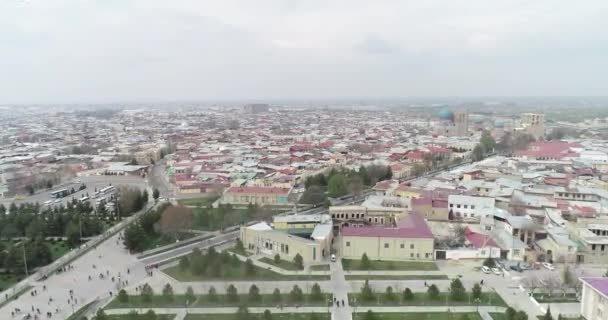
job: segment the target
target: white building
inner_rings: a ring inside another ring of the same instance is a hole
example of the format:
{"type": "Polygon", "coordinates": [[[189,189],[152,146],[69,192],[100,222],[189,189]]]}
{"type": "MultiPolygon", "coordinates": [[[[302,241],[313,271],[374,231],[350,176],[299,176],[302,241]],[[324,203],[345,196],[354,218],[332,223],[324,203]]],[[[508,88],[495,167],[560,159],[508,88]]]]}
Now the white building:
{"type": "Polygon", "coordinates": [[[580,312],[584,319],[589,320],[603,320],[608,319],[608,278],[601,278],[580,278],[582,285],[581,308],[580,312]]]}
{"type": "Polygon", "coordinates": [[[449,195],[448,200],[448,208],[451,212],[451,216],[455,219],[461,219],[467,221],[479,221],[482,215],[490,214],[494,212],[495,202],[494,198],[483,197],[463,195],[449,195]]]}

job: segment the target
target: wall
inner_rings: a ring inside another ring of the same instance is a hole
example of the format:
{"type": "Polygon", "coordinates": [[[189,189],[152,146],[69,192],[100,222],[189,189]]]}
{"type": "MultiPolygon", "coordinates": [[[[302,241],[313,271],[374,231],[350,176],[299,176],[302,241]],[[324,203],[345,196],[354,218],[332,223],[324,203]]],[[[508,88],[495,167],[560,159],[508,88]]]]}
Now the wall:
{"type": "Polygon", "coordinates": [[[405,260],[434,260],[433,250],[434,248],[434,239],[387,238],[373,237],[347,237],[343,236],[341,243],[343,257],[359,259],[365,252],[370,259],[405,260]],[[388,249],[384,246],[388,243],[388,249]]]}

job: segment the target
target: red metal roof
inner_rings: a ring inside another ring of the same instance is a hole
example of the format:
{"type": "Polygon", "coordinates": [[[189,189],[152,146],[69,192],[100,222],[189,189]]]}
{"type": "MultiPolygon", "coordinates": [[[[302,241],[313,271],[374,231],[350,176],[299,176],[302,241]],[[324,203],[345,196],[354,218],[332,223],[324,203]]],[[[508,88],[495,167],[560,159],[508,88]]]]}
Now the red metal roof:
{"type": "Polygon", "coordinates": [[[434,237],[424,218],[417,213],[410,214],[404,219],[398,222],[396,227],[381,227],[377,226],[359,227],[342,227],[342,236],[365,237],[403,238],[410,238],[433,239],[434,237]]]}

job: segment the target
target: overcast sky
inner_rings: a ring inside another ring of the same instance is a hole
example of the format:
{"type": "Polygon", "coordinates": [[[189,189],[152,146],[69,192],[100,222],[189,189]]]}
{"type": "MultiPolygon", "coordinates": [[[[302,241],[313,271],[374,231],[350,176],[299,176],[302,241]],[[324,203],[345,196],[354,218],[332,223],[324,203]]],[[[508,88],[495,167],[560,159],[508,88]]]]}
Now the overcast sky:
{"type": "Polygon", "coordinates": [[[605,1],[540,0],[508,1],[495,0],[397,1],[367,0],[256,0],[181,1],[177,0],[70,0],[0,0],[0,103],[89,102],[242,99],[309,99],[367,97],[471,96],[608,95],[608,5],[605,1]]]}

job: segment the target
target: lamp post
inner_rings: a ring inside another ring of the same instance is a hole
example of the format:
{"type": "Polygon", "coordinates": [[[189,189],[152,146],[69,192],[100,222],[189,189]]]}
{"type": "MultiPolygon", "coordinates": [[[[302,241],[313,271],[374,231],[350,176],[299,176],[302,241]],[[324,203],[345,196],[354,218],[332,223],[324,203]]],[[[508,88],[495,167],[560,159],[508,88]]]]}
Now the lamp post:
{"type": "Polygon", "coordinates": [[[24,266],[26,277],[29,277],[29,274],[27,264],[26,251],[25,249],[26,243],[24,239],[22,249],[23,254],[24,266]]]}

